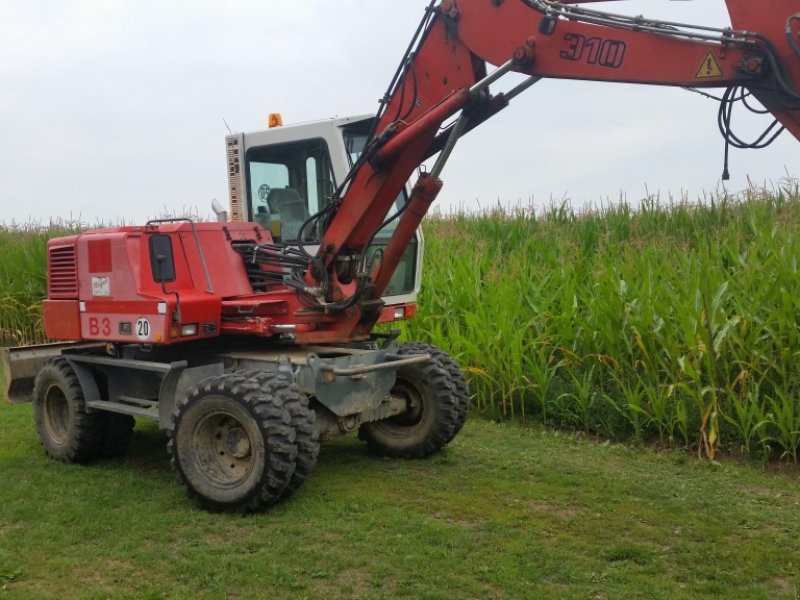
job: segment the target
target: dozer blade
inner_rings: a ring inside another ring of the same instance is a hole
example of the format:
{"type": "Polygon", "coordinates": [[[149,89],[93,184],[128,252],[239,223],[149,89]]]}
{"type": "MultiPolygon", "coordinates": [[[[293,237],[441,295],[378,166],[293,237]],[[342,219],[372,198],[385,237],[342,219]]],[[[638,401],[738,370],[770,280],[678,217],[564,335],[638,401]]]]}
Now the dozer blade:
{"type": "Polygon", "coordinates": [[[4,384],[4,392],[3,399],[5,403],[11,404],[31,402],[35,377],[46,361],[60,355],[63,349],[85,347],[90,345],[71,343],[54,343],[26,347],[0,348],[0,361],[2,361],[2,371],[4,384]]]}

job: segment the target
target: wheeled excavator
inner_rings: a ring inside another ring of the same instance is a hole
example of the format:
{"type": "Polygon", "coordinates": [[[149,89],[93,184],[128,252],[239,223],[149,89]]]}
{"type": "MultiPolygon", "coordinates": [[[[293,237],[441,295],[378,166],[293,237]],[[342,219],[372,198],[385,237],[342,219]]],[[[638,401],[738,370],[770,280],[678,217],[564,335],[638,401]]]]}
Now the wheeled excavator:
{"type": "Polygon", "coordinates": [[[800,10],[797,0],[725,0],[732,26],[720,28],[622,15],[602,10],[601,0],[435,0],[429,4],[375,115],[229,135],[225,140],[231,205],[212,222],[172,219],[94,230],[48,242],[48,291],[42,313],[47,336],[62,343],[3,351],[8,400],[33,402],[36,429],[46,454],[63,462],[84,462],[125,451],[136,418],[152,419],[167,431],[170,460],[190,495],[208,510],[257,512],[298,490],[315,468],[321,438],[355,432],[376,452],[394,457],[421,458],[443,449],[460,431],[468,414],[469,390],[458,364],[442,349],[424,343],[399,343],[387,324],[413,316],[421,266],[420,223],[442,187],[440,175],[459,138],[491,118],[543,77],[719,90],[719,125],[727,148],[762,147],[784,131],[800,139],[800,10]],[[755,142],[746,142],[734,133],[731,110],[737,104],[770,112],[774,121],[755,142]],[[511,71],[527,77],[508,91],[494,93],[495,84],[511,71]],[[430,172],[420,166],[434,158],[430,172]],[[419,171],[412,188],[406,184],[419,171]]]}

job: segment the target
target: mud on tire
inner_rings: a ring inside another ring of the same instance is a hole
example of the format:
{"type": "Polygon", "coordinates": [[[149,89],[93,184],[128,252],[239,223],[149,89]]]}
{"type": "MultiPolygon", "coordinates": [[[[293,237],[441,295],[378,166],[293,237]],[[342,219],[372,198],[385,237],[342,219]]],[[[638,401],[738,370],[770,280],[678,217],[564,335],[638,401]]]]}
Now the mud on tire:
{"type": "Polygon", "coordinates": [[[190,496],[195,497],[202,507],[216,511],[254,512],[276,502],[284,493],[294,474],[296,457],[295,434],[286,404],[293,401],[292,394],[282,386],[263,386],[258,382],[238,374],[226,374],[206,379],[175,407],[168,430],[168,447],[172,464],[190,496]]]}
{"type": "Polygon", "coordinates": [[[459,365],[448,353],[434,345],[420,342],[410,342],[403,344],[400,348],[399,354],[429,354],[438,361],[448,374],[454,387],[455,399],[457,407],[457,415],[456,426],[450,435],[448,442],[455,438],[463,427],[467,419],[470,406],[470,396],[468,384],[459,365]]]}
{"type": "MultiPolygon", "coordinates": [[[[405,458],[421,458],[437,452],[451,441],[463,423],[467,411],[462,408],[463,402],[448,371],[439,359],[432,353],[432,360],[411,365],[398,369],[396,382],[391,394],[406,399],[408,409],[406,413],[382,420],[363,424],[359,430],[359,438],[365,441],[373,451],[383,455],[405,458]]],[[[415,344],[401,344],[398,349],[399,354],[420,354],[428,351],[415,344]]]]}
{"type": "Polygon", "coordinates": [[[310,408],[308,397],[298,391],[287,375],[281,373],[275,368],[270,367],[263,369],[252,369],[238,372],[237,374],[256,381],[263,387],[269,388],[280,387],[286,389],[284,405],[290,416],[290,423],[295,432],[295,444],[297,448],[297,454],[294,473],[289,483],[283,493],[283,497],[288,497],[300,488],[315,470],[320,448],[319,433],[315,425],[316,414],[314,410],[310,408]]]}

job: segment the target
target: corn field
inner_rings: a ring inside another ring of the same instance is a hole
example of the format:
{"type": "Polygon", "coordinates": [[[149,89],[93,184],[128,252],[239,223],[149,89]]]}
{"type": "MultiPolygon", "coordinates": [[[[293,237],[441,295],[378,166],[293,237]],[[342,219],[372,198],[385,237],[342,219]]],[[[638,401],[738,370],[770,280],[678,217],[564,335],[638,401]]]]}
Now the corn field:
{"type": "MultiPolygon", "coordinates": [[[[800,329],[797,324],[800,313],[800,195],[796,181],[790,181],[772,192],[751,190],[735,198],[716,198],[698,205],[647,200],[635,207],[623,204],[596,211],[575,211],[565,204],[540,212],[522,210],[434,216],[425,222],[426,256],[418,317],[402,326],[406,338],[431,342],[449,351],[462,365],[471,384],[474,410],[494,418],[510,418],[619,439],[691,448],[712,459],[720,452],[764,459],[779,458],[797,461],[800,450],[800,329]]],[[[45,292],[45,239],[76,229],[70,225],[0,228],[0,344],[23,344],[42,341],[39,303],[45,292]]]]}
{"type": "Polygon", "coordinates": [[[24,345],[43,341],[44,337],[40,320],[41,311],[40,302],[46,293],[46,240],[59,229],[34,226],[13,226],[0,228],[0,345],[24,345]]]}
{"type": "Polygon", "coordinates": [[[496,418],[516,418],[608,437],[689,447],[712,459],[721,451],[750,457],[798,459],[800,448],[800,276],[800,198],[795,180],[772,192],[751,190],[734,199],[721,197],[700,205],[646,201],[635,209],[625,204],[602,210],[577,212],[563,204],[538,214],[523,210],[441,216],[427,221],[425,276],[418,317],[405,327],[407,338],[426,340],[449,350],[468,372],[475,409],[496,418]]]}

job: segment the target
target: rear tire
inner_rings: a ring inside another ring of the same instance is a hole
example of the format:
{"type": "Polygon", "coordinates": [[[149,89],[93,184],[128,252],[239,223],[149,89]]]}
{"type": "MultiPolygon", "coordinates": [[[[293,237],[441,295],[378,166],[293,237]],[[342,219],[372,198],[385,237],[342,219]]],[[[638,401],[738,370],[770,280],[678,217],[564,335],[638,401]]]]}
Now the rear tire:
{"type": "Polygon", "coordinates": [[[457,407],[457,416],[456,425],[448,440],[451,441],[462,429],[467,419],[470,406],[470,398],[469,387],[459,365],[448,353],[434,345],[420,342],[410,342],[402,345],[399,354],[429,354],[436,359],[445,370],[450,378],[453,385],[457,407]]]}
{"type": "Polygon", "coordinates": [[[34,419],[39,438],[46,454],[53,459],[68,463],[84,463],[96,458],[102,453],[106,431],[105,414],[98,412],[87,412],[83,392],[75,372],[64,357],[49,360],[41,369],[35,380],[33,396],[34,419]]]}
{"type": "MultiPolygon", "coordinates": [[[[359,430],[359,438],[367,442],[371,449],[381,455],[404,458],[422,458],[441,450],[453,437],[453,432],[459,428],[460,402],[449,374],[438,359],[434,355],[430,360],[400,368],[397,372],[395,385],[390,394],[406,398],[408,409],[405,413],[387,419],[363,424],[359,430]]],[[[399,347],[398,353],[411,355],[423,353],[413,344],[404,344],[399,347]]]]}
{"type": "Polygon", "coordinates": [[[215,511],[255,512],[277,501],[283,494],[294,474],[296,457],[295,434],[285,402],[290,395],[277,386],[267,391],[255,380],[234,374],[213,377],[203,381],[175,407],[168,431],[169,438],[168,449],[172,457],[172,464],[190,496],[196,497],[202,507],[215,511]]]}

